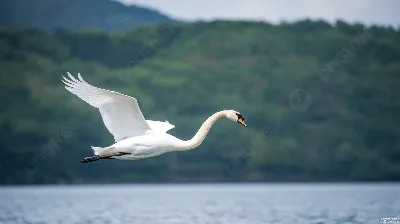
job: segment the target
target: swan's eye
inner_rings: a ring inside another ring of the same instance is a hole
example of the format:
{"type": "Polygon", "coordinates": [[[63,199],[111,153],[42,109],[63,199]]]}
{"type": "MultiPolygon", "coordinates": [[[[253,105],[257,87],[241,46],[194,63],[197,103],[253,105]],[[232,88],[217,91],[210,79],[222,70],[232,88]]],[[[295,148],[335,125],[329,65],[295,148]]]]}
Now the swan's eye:
{"type": "Polygon", "coordinates": [[[236,114],[238,118],[238,121],[240,119],[244,120],[243,116],[241,114],[237,113],[236,114]]]}
{"type": "Polygon", "coordinates": [[[241,114],[237,113],[236,114],[238,118],[237,122],[243,125],[243,126],[247,127],[247,124],[243,121],[245,120],[241,114]]]}

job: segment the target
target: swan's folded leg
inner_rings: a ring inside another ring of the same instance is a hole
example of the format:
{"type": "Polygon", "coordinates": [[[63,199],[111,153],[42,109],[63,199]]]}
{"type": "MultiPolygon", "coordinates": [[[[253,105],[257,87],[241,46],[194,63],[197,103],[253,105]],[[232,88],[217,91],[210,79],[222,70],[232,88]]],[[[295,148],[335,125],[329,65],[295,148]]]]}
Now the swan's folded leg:
{"type": "Polygon", "coordinates": [[[101,156],[97,155],[89,157],[86,157],[81,160],[81,163],[85,163],[97,161],[101,159],[114,159],[111,157],[118,156],[127,155],[131,153],[121,152],[116,152],[118,153],[109,154],[101,156]]]}
{"type": "Polygon", "coordinates": [[[86,157],[84,158],[79,162],[84,163],[93,162],[99,160],[100,158],[100,156],[93,156],[91,157],[86,157]]]}

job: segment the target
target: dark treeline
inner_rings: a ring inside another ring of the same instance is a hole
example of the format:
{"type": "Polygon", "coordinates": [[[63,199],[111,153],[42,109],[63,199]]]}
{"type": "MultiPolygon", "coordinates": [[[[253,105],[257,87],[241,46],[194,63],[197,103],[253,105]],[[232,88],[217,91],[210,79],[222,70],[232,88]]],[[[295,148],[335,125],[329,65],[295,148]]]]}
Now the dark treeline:
{"type": "Polygon", "coordinates": [[[16,29],[4,27],[0,29],[0,99],[2,107],[0,115],[0,184],[52,183],[230,181],[387,181],[400,180],[400,100],[400,32],[391,28],[379,27],[365,27],[359,24],[349,24],[339,21],[334,25],[319,21],[304,21],[274,25],[265,23],[217,21],[208,23],[148,25],[109,34],[91,30],[77,31],[57,30],[52,35],[34,29],[16,29]],[[150,159],[134,161],[104,161],[80,165],[81,158],[92,154],[90,146],[107,146],[113,144],[113,139],[104,126],[98,111],[64,89],[61,78],[66,72],[79,73],[90,83],[99,87],[117,91],[137,98],[145,117],[152,120],[167,120],[177,126],[170,133],[182,139],[190,139],[206,118],[214,112],[224,109],[236,109],[244,115],[249,127],[244,128],[225,119],[217,123],[201,146],[193,151],[170,153],[150,159]]]}
{"type": "Polygon", "coordinates": [[[173,22],[174,20],[156,11],[134,5],[127,6],[117,1],[111,0],[70,0],[66,1],[62,0],[0,0],[0,25],[16,26],[23,27],[34,27],[48,32],[52,32],[58,28],[76,30],[88,28],[94,28],[106,31],[112,31],[129,29],[134,26],[162,22],[173,22]]]}

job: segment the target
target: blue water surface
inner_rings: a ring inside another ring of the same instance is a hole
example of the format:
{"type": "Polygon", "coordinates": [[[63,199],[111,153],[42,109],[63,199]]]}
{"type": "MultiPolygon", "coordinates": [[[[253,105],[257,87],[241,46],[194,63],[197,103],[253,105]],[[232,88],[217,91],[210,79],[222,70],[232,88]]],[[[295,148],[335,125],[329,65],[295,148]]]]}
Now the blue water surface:
{"type": "Polygon", "coordinates": [[[82,185],[68,186],[0,187],[0,224],[13,224],[126,224],[130,223],[139,224],[244,224],[265,224],[269,223],[288,224],[298,223],[303,224],[330,223],[351,224],[355,223],[366,224],[384,223],[381,218],[395,218],[400,216],[400,184],[197,184],[175,184],[147,185],[133,184],[131,185],[82,185]]]}

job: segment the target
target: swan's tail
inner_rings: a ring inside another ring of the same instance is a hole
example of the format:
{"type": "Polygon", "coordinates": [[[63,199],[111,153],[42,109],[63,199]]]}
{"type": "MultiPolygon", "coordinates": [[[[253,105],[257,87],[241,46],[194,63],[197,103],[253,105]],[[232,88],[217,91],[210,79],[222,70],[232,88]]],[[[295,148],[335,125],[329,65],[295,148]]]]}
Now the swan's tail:
{"type": "Polygon", "coordinates": [[[97,147],[91,146],[91,148],[92,148],[95,155],[99,155],[102,151],[106,149],[107,148],[97,147]]]}

